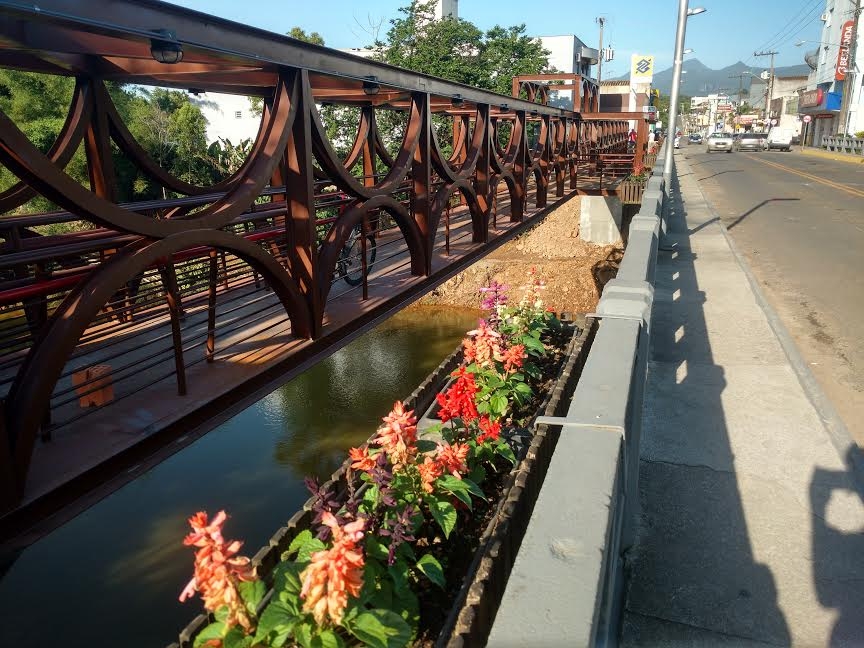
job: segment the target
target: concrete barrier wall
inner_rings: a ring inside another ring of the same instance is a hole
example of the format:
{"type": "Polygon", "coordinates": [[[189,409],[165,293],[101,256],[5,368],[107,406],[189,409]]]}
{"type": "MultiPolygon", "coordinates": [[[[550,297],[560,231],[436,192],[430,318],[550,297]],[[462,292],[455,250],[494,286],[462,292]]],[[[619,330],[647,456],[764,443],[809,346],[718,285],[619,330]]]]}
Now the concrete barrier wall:
{"type": "Polygon", "coordinates": [[[664,150],[660,151],[639,210],[631,224],[628,245],[617,277],[607,284],[597,309],[598,331],[566,416],[541,419],[542,423],[560,426],[561,435],[518,554],[489,639],[488,646],[544,645],[602,646],[617,645],[624,585],[623,554],[633,543],[638,512],[638,481],[642,402],[646,379],[657,252],[664,227],[663,220],[666,191],[662,177],[664,150]]]}

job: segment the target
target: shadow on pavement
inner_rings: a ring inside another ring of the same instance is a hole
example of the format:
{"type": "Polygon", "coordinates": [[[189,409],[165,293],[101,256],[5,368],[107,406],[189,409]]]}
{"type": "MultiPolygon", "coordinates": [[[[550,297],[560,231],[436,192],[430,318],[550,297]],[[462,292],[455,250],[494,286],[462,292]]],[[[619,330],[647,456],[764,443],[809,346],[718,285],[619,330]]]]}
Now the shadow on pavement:
{"type": "MultiPolygon", "coordinates": [[[[864,528],[846,528],[844,516],[832,513],[830,509],[831,498],[856,497],[860,505],[864,507],[864,491],[854,477],[847,471],[834,471],[818,467],[814,472],[810,486],[810,497],[812,528],[812,552],[813,578],[820,605],[838,610],[838,618],[831,633],[830,646],[861,646],[864,642],[862,615],[864,608],[864,566],[861,561],[864,556],[864,528]]],[[[847,466],[851,466],[857,459],[853,454],[861,455],[861,449],[850,445],[845,458],[847,466]]]]}
{"type": "MultiPolygon", "coordinates": [[[[645,398],[639,483],[641,511],[637,540],[628,558],[629,582],[621,640],[624,646],[674,646],[678,645],[731,646],[789,645],[791,641],[787,622],[779,607],[776,581],[769,568],[755,559],[745,516],[721,394],[728,388],[724,368],[714,362],[705,312],[706,296],[697,279],[695,261],[701,253],[694,250],[677,178],[673,179],[668,241],[677,243],[671,252],[661,252],[657,269],[648,383],[645,398]]],[[[714,219],[705,209],[705,223],[689,217],[697,232],[714,219]]]]}

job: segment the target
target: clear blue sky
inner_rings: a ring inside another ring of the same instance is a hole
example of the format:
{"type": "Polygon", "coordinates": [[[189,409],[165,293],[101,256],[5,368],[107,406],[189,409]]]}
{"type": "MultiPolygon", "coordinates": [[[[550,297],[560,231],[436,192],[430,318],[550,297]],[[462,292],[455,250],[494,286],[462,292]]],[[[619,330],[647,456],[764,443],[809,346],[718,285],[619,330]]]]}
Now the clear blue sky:
{"type": "MultiPolygon", "coordinates": [[[[573,33],[590,45],[597,45],[599,31],[594,19],[601,14],[607,18],[604,41],[615,48],[615,60],[604,66],[604,78],[628,73],[631,53],[656,55],[658,70],[671,66],[678,1],[672,0],[609,0],[592,4],[570,0],[459,0],[459,15],[483,29],[499,24],[505,26],[525,23],[529,35],[556,35],[573,33]]],[[[803,56],[808,47],[794,47],[800,39],[818,40],[822,24],[818,17],[825,9],[825,0],[690,0],[690,6],[704,6],[708,13],[689,18],[686,46],[696,50],[691,56],[711,68],[722,68],[741,60],[755,68],[768,66],[768,57],[757,59],[752,56],[755,50],[776,49],[779,53],[774,63],[779,66],[803,64],[803,56]]],[[[379,24],[382,38],[386,33],[390,21],[409,0],[309,0],[305,1],[265,0],[172,0],[175,4],[283,34],[294,26],[321,33],[329,47],[361,47],[372,42],[373,25],[379,24]]]]}

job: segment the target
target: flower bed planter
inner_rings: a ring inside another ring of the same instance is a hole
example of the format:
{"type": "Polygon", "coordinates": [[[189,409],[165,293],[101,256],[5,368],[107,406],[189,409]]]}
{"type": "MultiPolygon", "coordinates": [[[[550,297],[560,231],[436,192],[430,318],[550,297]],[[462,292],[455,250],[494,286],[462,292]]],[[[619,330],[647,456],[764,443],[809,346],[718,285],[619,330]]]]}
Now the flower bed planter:
{"type": "MultiPolygon", "coordinates": [[[[420,596],[424,606],[435,605],[438,599],[449,596],[453,601],[448,610],[440,614],[441,623],[432,634],[428,629],[419,635],[415,645],[458,646],[483,644],[488,635],[558,437],[542,425],[534,427],[536,416],[563,414],[581,372],[596,326],[594,320],[589,320],[580,327],[571,325],[571,335],[554,376],[547,383],[529,424],[513,432],[511,445],[517,448],[516,464],[501,477],[497,490],[500,496],[497,502],[491,502],[477,528],[460,531],[458,543],[464,545],[468,536],[477,537],[477,549],[468,558],[461,585],[448,593],[430,592],[432,603],[420,596]]],[[[266,587],[271,587],[273,571],[296,536],[313,525],[314,496],[270,540],[251,560],[266,587]]],[[[426,417],[434,416],[435,396],[442,390],[450,375],[462,363],[463,353],[461,347],[448,357],[404,402],[405,408],[426,411],[426,417]]],[[[200,614],[179,636],[179,647],[191,647],[196,637],[211,620],[200,614]]],[[[352,460],[348,460],[324,485],[344,489],[352,460]]],[[[266,597],[259,608],[267,603],[266,597]]]]}

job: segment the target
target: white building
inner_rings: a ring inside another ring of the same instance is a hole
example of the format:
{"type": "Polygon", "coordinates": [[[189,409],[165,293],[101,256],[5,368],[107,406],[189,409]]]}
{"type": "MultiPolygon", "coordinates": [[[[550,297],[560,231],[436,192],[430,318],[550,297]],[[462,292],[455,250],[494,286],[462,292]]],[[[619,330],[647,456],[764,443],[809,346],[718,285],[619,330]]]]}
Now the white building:
{"type": "Polygon", "coordinates": [[[800,114],[810,116],[812,120],[806,138],[807,143],[816,146],[821,146],[823,137],[838,134],[853,134],[864,129],[864,98],[862,94],[862,72],[864,68],[864,46],[861,42],[864,31],[864,20],[859,20],[857,34],[854,33],[855,13],[861,10],[862,0],[826,0],[825,9],[821,16],[823,25],[819,41],[812,43],[813,48],[805,53],[805,61],[811,68],[806,90],[800,94],[799,107],[800,114]],[[850,52],[849,43],[855,50],[855,61],[848,60],[850,52]],[[843,111],[844,94],[849,95],[846,99],[848,107],[844,116],[843,111]]]}
{"type": "Polygon", "coordinates": [[[261,118],[252,114],[249,98],[243,95],[234,95],[218,93],[201,93],[198,97],[193,99],[200,107],[208,122],[207,131],[207,143],[211,144],[221,138],[228,139],[235,145],[247,138],[255,139],[261,122],[261,118]]]}

